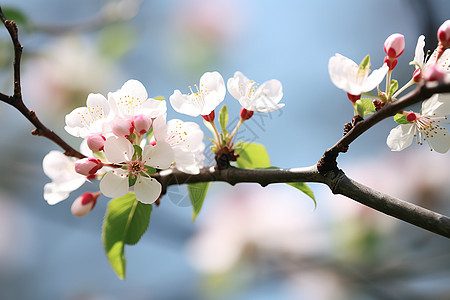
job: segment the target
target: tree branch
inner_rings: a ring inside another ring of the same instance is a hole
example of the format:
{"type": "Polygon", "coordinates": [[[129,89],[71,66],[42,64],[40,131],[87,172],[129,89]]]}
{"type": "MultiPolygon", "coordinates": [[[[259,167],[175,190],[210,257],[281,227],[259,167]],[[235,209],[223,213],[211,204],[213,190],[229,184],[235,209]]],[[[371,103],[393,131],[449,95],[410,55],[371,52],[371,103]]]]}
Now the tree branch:
{"type": "MultiPolygon", "coordinates": [[[[310,167],[286,169],[264,169],[252,170],[230,167],[219,170],[214,167],[202,169],[199,175],[192,175],[180,172],[174,169],[163,171],[153,176],[162,184],[164,194],[170,185],[201,182],[220,181],[227,182],[233,185],[240,182],[248,182],[259,183],[262,187],[272,183],[301,182],[314,182],[326,184],[334,194],[341,194],[384,213],[435,233],[450,238],[450,218],[428,210],[419,206],[386,195],[365,186],[348,178],[337,166],[336,159],[339,153],[346,149],[354,140],[374,125],[386,118],[415,103],[425,100],[435,93],[450,92],[450,80],[443,83],[429,83],[423,84],[396,102],[388,103],[380,110],[367,119],[355,123],[351,130],[331,148],[325,152],[324,156],[321,160],[328,164],[318,164],[310,167]]],[[[6,19],[0,7],[0,18],[10,34],[14,47],[14,93],[11,97],[0,92],[0,100],[11,105],[21,112],[36,128],[32,133],[36,135],[44,136],[57,144],[64,150],[66,155],[81,158],[86,157],[71,147],[56,134],[41,123],[34,112],[26,107],[22,99],[20,79],[20,63],[22,47],[18,39],[18,30],[15,23],[6,19]]]]}
{"type": "Polygon", "coordinates": [[[202,169],[198,175],[192,175],[184,173],[174,169],[160,172],[155,178],[163,185],[163,193],[165,193],[168,186],[173,185],[202,182],[217,181],[227,182],[232,185],[243,182],[252,183],[259,183],[262,187],[272,183],[303,182],[314,182],[326,184],[334,194],[341,194],[383,213],[430,231],[445,237],[450,238],[450,218],[413,204],[387,195],[363,185],[347,177],[343,171],[329,172],[325,175],[320,174],[316,166],[287,169],[242,169],[233,167],[223,170],[219,170],[213,167],[202,169]]]}
{"type": "Polygon", "coordinates": [[[325,174],[330,171],[337,169],[337,164],[336,159],[340,152],[346,152],[350,144],[360,136],[376,124],[385,119],[393,116],[397,113],[410,106],[430,98],[433,94],[442,93],[450,93],[450,79],[448,76],[444,82],[423,82],[415,89],[395,102],[388,102],[379,110],[365,120],[358,120],[352,127],[335,145],[325,151],[325,152],[318,164],[319,170],[321,174],[325,174]]]}
{"type": "Polygon", "coordinates": [[[22,51],[23,47],[18,40],[18,29],[16,23],[13,21],[7,20],[0,6],[0,18],[7,29],[10,35],[14,48],[14,59],[13,66],[14,80],[13,84],[14,88],[14,95],[9,96],[0,92],[0,100],[14,107],[24,115],[36,128],[32,133],[34,135],[43,136],[51,140],[64,149],[66,155],[84,159],[85,156],[73,148],[55,133],[46,127],[38,118],[33,110],[29,110],[24,103],[22,97],[21,88],[20,65],[22,51]]]}

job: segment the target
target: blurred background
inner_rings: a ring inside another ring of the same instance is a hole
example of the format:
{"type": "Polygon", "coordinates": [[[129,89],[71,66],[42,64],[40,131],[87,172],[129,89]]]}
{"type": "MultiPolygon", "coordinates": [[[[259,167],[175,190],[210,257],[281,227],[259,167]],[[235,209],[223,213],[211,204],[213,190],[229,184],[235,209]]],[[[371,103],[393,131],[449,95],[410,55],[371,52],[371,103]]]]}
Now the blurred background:
{"type": "MultiPolygon", "coordinates": [[[[59,149],[51,141],[30,135],[31,126],[13,107],[0,103],[0,235],[0,299],[309,299],[450,299],[450,242],[446,239],[374,211],[346,198],[334,195],[323,185],[311,184],[318,203],[317,210],[309,198],[291,187],[280,184],[262,188],[256,185],[212,183],[198,220],[193,224],[185,186],[173,186],[152,215],[149,229],[137,245],[126,247],[127,277],[123,282],[116,277],[105,256],[101,240],[101,226],[108,199],[102,196],[92,213],[79,220],[70,213],[71,202],[85,190],[96,191],[98,182],[87,183],[63,202],[50,207],[43,198],[43,185],[51,180],[42,171],[42,159],[50,150],[59,149]]],[[[163,96],[167,99],[176,88],[184,92],[207,71],[219,71],[227,81],[238,70],[259,83],[275,78],[283,83],[285,108],[270,114],[253,116],[238,136],[243,140],[265,144],[273,165],[286,168],[313,165],[342,135],[343,124],[351,120],[353,110],[345,94],[330,82],[327,66],[329,58],[338,52],[359,63],[366,54],[371,54],[372,70],[380,67],[384,58],[383,43],[391,33],[405,34],[406,48],[393,75],[401,86],[410,79],[414,68],[410,66],[418,36],[426,35],[426,49],[435,49],[437,27],[450,17],[450,4],[447,0],[359,1],[151,0],[146,1],[54,0],[3,0],[0,5],[19,23],[20,40],[24,47],[22,66],[23,97],[29,108],[35,110],[42,121],[75,147],[81,142],[64,132],[64,116],[79,106],[84,106],[88,94],[115,91],[128,79],[138,79],[145,85],[150,97],[163,96]]],[[[339,165],[350,177],[379,190],[445,214],[450,215],[450,156],[431,152],[427,146],[414,145],[401,153],[391,152],[385,142],[390,129],[397,125],[392,120],[386,120],[353,142],[348,153],[339,157],[339,165]]],[[[0,33],[0,91],[12,94],[12,46],[4,28],[0,33]]],[[[237,122],[240,105],[228,94],[224,102],[230,111],[230,122],[237,122]]],[[[202,123],[200,119],[177,114],[169,105],[167,117],[202,123]]],[[[212,164],[212,155],[207,155],[206,164],[212,164]]]]}

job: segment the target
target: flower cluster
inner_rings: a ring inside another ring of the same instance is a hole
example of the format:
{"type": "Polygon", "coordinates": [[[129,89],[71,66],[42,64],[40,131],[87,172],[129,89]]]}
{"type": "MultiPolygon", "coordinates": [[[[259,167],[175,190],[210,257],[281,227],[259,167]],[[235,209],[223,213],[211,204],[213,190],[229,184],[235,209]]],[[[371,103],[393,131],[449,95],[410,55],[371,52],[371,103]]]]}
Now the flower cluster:
{"type": "MultiPolygon", "coordinates": [[[[418,38],[414,59],[409,63],[415,67],[411,80],[398,90],[398,81],[391,79],[391,74],[398,62],[397,58],[404,52],[405,46],[404,36],[398,33],[393,34],[387,38],[384,44],[384,51],[386,55],[383,66],[369,74],[370,60],[369,56],[365,57],[360,65],[339,54],[330,58],[328,67],[331,80],[337,87],[345,91],[353,104],[355,115],[362,117],[373,113],[384,106],[388,102],[396,102],[398,95],[412,85],[424,81],[441,81],[450,76],[450,44],[448,40],[450,35],[450,20],[446,20],[438,30],[439,43],[434,52],[428,57],[424,55],[425,39],[423,35],[418,38]],[[383,93],[378,87],[385,77],[386,88],[383,93]],[[377,86],[378,95],[369,94],[377,86]],[[364,95],[370,98],[360,98],[364,95]]],[[[450,148],[450,137],[447,131],[442,125],[448,123],[447,116],[450,112],[450,96],[442,94],[436,94],[423,102],[421,113],[416,113],[412,111],[401,111],[393,118],[399,125],[391,131],[387,139],[387,145],[394,151],[400,151],[411,145],[415,137],[419,144],[426,140],[432,150],[441,153],[447,152],[450,148]]]]}
{"type": "MultiPolygon", "coordinates": [[[[162,187],[160,183],[152,177],[157,171],[171,167],[177,168],[187,173],[197,174],[202,166],[203,160],[200,152],[204,150],[203,133],[197,124],[178,120],[169,121],[166,126],[166,102],[148,97],[145,87],[138,80],[129,80],[116,92],[109,93],[107,98],[100,94],[89,94],[85,107],[76,108],[66,116],[66,130],[69,134],[85,139],[81,144],[81,152],[88,157],[78,160],[68,157],[57,151],[52,151],[44,159],[43,167],[45,172],[53,181],[45,186],[44,197],[51,205],[66,199],[70,192],[80,187],[87,179],[101,179],[100,192],[107,197],[123,197],[131,188],[136,193],[136,199],[144,203],[154,203],[160,196],[162,187]]],[[[89,204],[93,207],[94,201],[80,200],[76,207],[89,204]]]]}
{"type": "MultiPolygon", "coordinates": [[[[131,190],[135,193],[137,201],[148,204],[154,203],[161,196],[162,186],[152,175],[164,169],[174,168],[189,174],[198,174],[203,166],[205,145],[203,133],[198,124],[177,119],[166,121],[166,101],[149,98],[145,87],[138,80],[129,80],[118,91],[109,93],[107,98],[100,94],[88,94],[86,106],[76,108],[65,117],[65,130],[73,136],[82,138],[81,151],[86,157],[82,159],[69,158],[59,151],[52,151],[44,158],[43,169],[53,181],[45,186],[44,197],[49,204],[55,204],[67,198],[71,192],[80,187],[85,181],[95,179],[101,180],[99,185],[101,194],[113,198],[124,196],[131,190]]],[[[206,72],[200,79],[199,86],[189,87],[191,93],[183,94],[177,89],[170,97],[170,102],[175,111],[192,116],[201,115],[212,130],[215,138],[216,150],[226,146],[233,148],[232,140],[240,125],[251,117],[255,111],[264,113],[276,110],[285,105],[279,103],[282,97],[282,86],[278,80],[272,79],[259,86],[239,72],[227,81],[228,92],[242,104],[240,115],[241,119],[232,134],[226,133],[219,134],[214,124],[215,109],[224,99],[227,90],[223,77],[217,72],[206,72]]],[[[72,213],[77,216],[83,216],[93,208],[100,192],[82,194],[73,204],[72,213]]]]}

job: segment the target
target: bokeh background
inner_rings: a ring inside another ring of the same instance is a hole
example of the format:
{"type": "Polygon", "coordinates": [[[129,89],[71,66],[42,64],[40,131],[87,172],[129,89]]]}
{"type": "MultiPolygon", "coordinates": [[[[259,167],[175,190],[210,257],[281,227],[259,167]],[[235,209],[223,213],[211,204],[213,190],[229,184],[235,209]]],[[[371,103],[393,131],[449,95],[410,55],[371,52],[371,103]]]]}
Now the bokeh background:
{"type": "MultiPolygon", "coordinates": [[[[137,245],[126,247],[127,279],[121,282],[109,266],[101,243],[101,226],[108,199],[102,196],[92,213],[80,219],[70,215],[71,202],[85,190],[98,190],[97,182],[86,184],[60,204],[49,206],[42,197],[43,185],[50,180],[42,172],[42,159],[48,151],[58,148],[47,139],[31,136],[32,127],[18,112],[4,103],[0,104],[0,299],[328,299],[450,299],[450,242],[446,239],[389,217],[342,197],[333,195],[323,185],[311,184],[318,203],[316,211],[311,200],[296,190],[281,184],[264,188],[250,184],[238,184],[235,188],[221,182],[212,184],[202,211],[193,224],[185,187],[172,187],[158,208],[154,209],[149,229],[137,245]]],[[[3,0],[0,6],[14,10],[20,24],[20,39],[24,47],[22,66],[23,94],[26,104],[36,111],[41,120],[75,147],[81,142],[64,132],[64,116],[76,107],[84,105],[88,94],[115,91],[127,80],[133,78],[142,81],[151,96],[170,96],[175,88],[184,91],[206,71],[219,71],[227,81],[238,70],[260,83],[275,77],[283,83],[285,108],[271,114],[254,116],[239,135],[241,139],[265,144],[274,166],[285,167],[309,166],[317,162],[323,152],[341,137],[343,125],[351,119],[353,112],[345,93],[333,86],[328,75],[328,59],[338,52],[358,62],[367,54],[371,55],[373,69],[381,66],[384,57],[383,41],[394,32],[405,34],[406,48],[393,75],[401,85],[409,80],[414,68],[408,64],[412,59],[419,34],[426,35],[427,49],[434,49],[438,25],[450,17],[450,2],[445,0],[295,1],[219,0],[112,1],[88,0],[3,0]]],[[[339,165],[350,177],[382,191],[448,215],[450,211],[450,154],[441,155],[416,145],[400,153],[391,152],[384,141],[395,124],[392,120],[386,120],[360,137],[339,160],[339,165]]],[[[5,29],[0,31],[0,91],[12,94],[12,47],[5,29]]],[[[228,94],[225,100],[234,121],[238,116],[239,104],[228,94]]],[[[169,106],[167,117],[202,123],[200,119],[178,114],[169,106]]],[[[211,155],[207,155],[207,164],[212,164],[211,155]]]]}

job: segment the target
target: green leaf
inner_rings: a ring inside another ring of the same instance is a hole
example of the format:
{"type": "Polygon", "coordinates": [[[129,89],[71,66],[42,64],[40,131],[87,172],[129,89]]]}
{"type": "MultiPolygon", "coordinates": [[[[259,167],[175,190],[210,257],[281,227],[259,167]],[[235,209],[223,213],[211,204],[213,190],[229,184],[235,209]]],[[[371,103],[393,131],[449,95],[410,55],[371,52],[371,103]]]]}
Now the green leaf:
{"type": "Polygon", "coordinates": [[[356,111],[363,119],[365,116],[372,114],[376,111],[375,106],[373,103],[373,100],[369,98],[362,98],[358,100],[354,103],[356,111]]]}
{"type": "Polygon", "coordinates": [[[407,121],[407,116],[403,114],[396,114],[394,117],[394,121],[399,124],[409,124],[411,123],[407,121]]]}
{"type": "Polygon", "coordinates": [[[201,209],[208,190],[210,182],[201,182],[199,183],[188,184],[188,190],[192,206],[193,206],[193,214],[192,217],[194,222],[201,209]]]}
{"type": "Polygon", "coordinates": [[[226,127],[228,123],[229,117],[228,110],[226,105],[223,105],[219,113],[219,122],[223,133],[224,132],[226,131],[226,127]]]}
{"type": "Polygon", "coordinates": [[[389,91],[388,96],[389,99],[398,89],[398,81],[393,79],[392,79],[390,83],[389,91]]]}
{"type": "Polygon", "coordinates": [[[308,185],[306,183],[302,182],[293,182],[289,183],[285,183],[299,190],[304,193],[312,199],[314,203],[314,209],[318,208],[317,207],[317,203],[315,199],[315,197],[312,191],[308,185]]]}
{"type": "Polygon", "coordinates": [[[133,160],[142,160],[142,148],[138,145],[133,145],[134,149],[134,153],[132,159],[133,160]]]}
{"type": "Polygon", "coordinates": [[[157,171],[156,169],[150,166],[147,166],[146,164],[145,169],[147,169],[146,172],[148,175],[154,175],[157,171]]]}
{"type": "Polygon", "coordinates": [[[360,70],[364,70],[370,67],[370,55],[366,55],[360,64],[359,67],[360,70]]]}
{"type": "Polygon", "coordinates": [[[130,187],[132,186],[135,185],[137,178],[137,176],[133,174],[130,174],[129,178],[128,176],[129,186],[130,187]]]}
{"type": "Polygon", "coordinates": [[[105,251],[108,259],[114,271],[120,279],[125,279],[126,261],[124,247],[125,244],[132,245],[136,244],[147,229],[149,225],[152,208],[152,204],[144,204],[136,200],[135,193],[129,193],[122,197],[113,199],[109,203],[104,220],[102,238],[105,251]]]}
{"type": "Polygon", "coordinates": [[[240,147],[236,148],[235,152],[239,155],[236,162],[238,167],[243,168],[249,169],[264,168],[271,166],[269,156],[264,146],[260,144],[254,143],[242,143],[240,147]]]}

